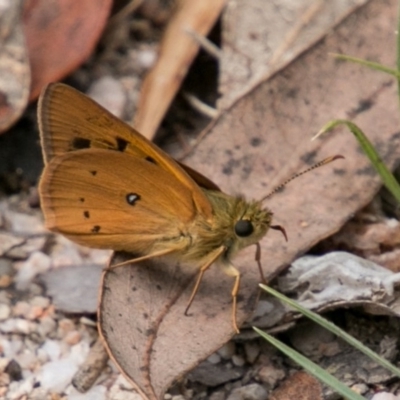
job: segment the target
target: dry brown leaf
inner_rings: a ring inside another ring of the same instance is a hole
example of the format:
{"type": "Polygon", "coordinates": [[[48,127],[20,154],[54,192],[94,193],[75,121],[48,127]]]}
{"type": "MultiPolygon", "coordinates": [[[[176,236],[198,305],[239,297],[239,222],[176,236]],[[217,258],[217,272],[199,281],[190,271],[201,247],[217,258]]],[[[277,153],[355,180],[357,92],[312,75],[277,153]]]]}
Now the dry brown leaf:
{"type": "MultiPolygon", "coordinates": [[[[337,62],[329,56],[329,52],[342,52],[391,65],[395,64],[395,34],[397,1],[374,0],[349,17],[322,42],[272,79],[259,85],[218,118],[209,128],[205,137],[187,163],[215,181],[228,193],[244,193],[251,198],[260,198],[285,179],[308,164],[333,154],[341,154],[347,158],[302,177],[268,200],[267,205],[274,213],[274,223],[285,226],[290,242],[285,243],[279,232],[270,232],[262,242],[262,262],[268,277],[273,277],[293,260],[323,238],[335,232],[359,209],[369,202],[380,186],[380,180],[352,136],[342,131],[312,143],[309,138],[330,119],[352,115],[355,123],[364,128],[386,162],[391,167],[400,156],[399,117],[395,82],[388,76],[349,63],[337,62]]],[[[230,293],[232,281],[216,268],[209,269],[196,297],[189,317],[184,317],[183,310],[192,288],[187,281],[188,277],[176,271],[174,265],[168,268],[157,261],[153,267],[132,266],[105,273],[99,327],[121,371],[150,399],[159,399],[170,384],[226,342],[233,334],[230,311],[230,293]]],[[[241,324],[250,313],[252,301],[257,295],[259,276],[254,260],[254,249],[248,248],[235,258],[234,263],[242,273],[238,319],[241,324]]]]}
{"type": "Polygon", "coordinates": [[[32,77],[32,82],[30,90],[30,100],[37,98],[43,86],[51,82],[57,81],[69,74],[87,59],[91,54],[105,26],[112,4],[112,0],[99,0],[95,1],[89,0],[27,0],[24,6],[24,28],[30,62],[32,77]]]}
{"type": "Polygon", "coordinates": [[[134,121],[135,128],[148,138],[153,138],[155,133],[189,68],[199,49],[199,43],[194,39],[192,31],[201,36],[206,36],[214,24],[227,0],[207,0],[199,1],[181,0],[180,5],[167,28],[160,46],[159,57],[154,67],[146,77],[143,83],[137,111],[134,121]]]}
{"type": "MultiPolygon", "coordinates": [[[[222,274],[206,274],[187,317],[184,313],[193,287],[193,278],[198,271],[154,260],[139,264],[134,264],[128,268],[121,267],[103,274],[102,292],[99,316],[100,333],[105,340],[109,353],[119,367],[126,372],[130,379],[136,382],[139,390],[150,399],[158,399],[174,381],[205,358],[205,351],[209,351],[211,345],[214,352],[233,335],[231,315],[231,296],[232,280],[222,274]],[[221,332],[225,333],[224,338],[220,341],[221,332]]],[[[238,319],[241,324],[253,308],[256,295],[253,284],[245,274],[242,284],[242,291],[253,294],[251,298],[239,301],[238,319]]],[[[112,264],[124,261],[132,257],[119,254],[113,259],[112,264]]]]}
{"type": "Polygon", "coordinates": [[[226,109],[258,83],[265,80],[293,60],[323,37],[332,28],[358,7],[364,4],[369,0],[342,0],[338,1],[306,0],[285,0],[277,2],[266,2],[262,0],[236,0],[228,3],[222,17],[222,36],[219,87],[219,91],[222,95],[218,102],[218,109],[226,109]]]}
{"type": "Polygon", "coordinates": [[[16,0],[3,3],[0,7],[0,41],[1,45],[0,58],[0,133],[4,132],[19,118],[25,109],[28,99],[29,94],[30,76],[29,62],[26,50],[22,26],[21,17],[23,4],[23,0],[16,0]]]}

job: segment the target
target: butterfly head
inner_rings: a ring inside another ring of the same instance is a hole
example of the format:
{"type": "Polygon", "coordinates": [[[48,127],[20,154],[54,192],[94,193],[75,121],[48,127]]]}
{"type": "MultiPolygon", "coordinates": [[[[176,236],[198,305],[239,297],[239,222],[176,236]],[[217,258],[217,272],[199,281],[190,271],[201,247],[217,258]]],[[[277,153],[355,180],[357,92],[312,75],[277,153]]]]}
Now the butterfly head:
{"type": "Polygon", "coordinates": [[[233,242],[232,250],[237,251],[248,246],[259,242],[264,237],[271,225],[272,218],[273,214],[269,209],[263,208],[260,202],[247,202],[242,200],[239,208],[241,209],[237,215],[238,217],[235,219],[233,229],[235,238],[233,242]]]}

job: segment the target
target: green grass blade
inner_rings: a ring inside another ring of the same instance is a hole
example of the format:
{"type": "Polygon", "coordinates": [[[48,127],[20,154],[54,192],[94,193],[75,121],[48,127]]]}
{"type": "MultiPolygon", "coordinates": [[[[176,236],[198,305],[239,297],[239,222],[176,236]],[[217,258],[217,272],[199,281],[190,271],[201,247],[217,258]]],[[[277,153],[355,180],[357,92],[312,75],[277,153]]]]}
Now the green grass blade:
{"type": "Polygon", "coordinates": [[[338,393],[350,400],[364,400],[366,399],[353,391],[319,366],[288,346],[272,336],[255,327],[252,328],[266,340],[285,354],[313,375],[318,379],[332,388],[338,393]]]}
{"type": "Polygon", "coordinates": [[[399,184],[391,172],[386,166],[383,161],[377,153],[374,148],[372,144],[359,127],[350,121],[348,120],[334,120],[327,123],[313,139],[314,139],[327,132],[339,125],[346,125],[349,129],[354,135],[365,153],[381,177],[384,184],[387,188],[393,195],[400,204],[400,188],[399,184]]]}
{"type": "Polygon", "coordinates": [[[375,62],[369,61],[355,57],[343,54],[339,54],[333,53],[332,54],[335,58],[340,60],[353,62],[362,65],[374,70],[383,72],[393,76],[394,77],[398,80],[400,79],[400,73],[398,69],[397,70],[393,68],[385,66],[379,63],[375,62]]]}
{"type": "Polygon", "coordinates": [[[295,309],[305,316],[339,337],[380,365],[399,377],[400,377],[400,370],[388,361],[380,356],[364,345],[359,341],[332,323],[323,318],[319,315],[303,307],[295,301],[290,299],[268,286],[260,284],[260,287],[268,293],[279,299],[286,304],[287,304],[295,309]]]}

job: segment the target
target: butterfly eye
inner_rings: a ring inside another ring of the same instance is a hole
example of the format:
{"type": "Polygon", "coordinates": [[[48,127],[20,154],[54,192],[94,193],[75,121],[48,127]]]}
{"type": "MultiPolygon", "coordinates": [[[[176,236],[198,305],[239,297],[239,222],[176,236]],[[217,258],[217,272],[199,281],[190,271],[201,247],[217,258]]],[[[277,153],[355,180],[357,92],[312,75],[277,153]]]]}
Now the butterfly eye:
{"type": "Polygon", "coordinates": [[[236,222],[235,227],[235,233],[240,237],[245,237],[249,236],[253,233],[254,229],[253,225],[252,225],[251,221],[247,220],[240,220],[236,222]]]}

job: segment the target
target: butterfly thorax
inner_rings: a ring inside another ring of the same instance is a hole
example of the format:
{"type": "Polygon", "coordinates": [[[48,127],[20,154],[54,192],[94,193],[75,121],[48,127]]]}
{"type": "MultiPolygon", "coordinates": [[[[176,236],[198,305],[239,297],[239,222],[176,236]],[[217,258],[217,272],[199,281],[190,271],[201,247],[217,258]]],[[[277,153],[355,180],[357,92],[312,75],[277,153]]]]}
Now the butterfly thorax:
{"type": "Polygon", "coordinates": [[[204,260],[211,252],[224,246],[227,250],[223,254],[223,259],[230,259],[238,251],[252,244],[258,243],[267,232],[270,226],[272,218],[272,212],[262,207],[261,203],[257,201],[247,201],[241,196],[236,197],[225,194],[221,192],[203,189],[214,210],[212,219],[207,220],[201,217],[196,218],[193,225],[188,233],[191,237],[191,244],[185,253],[184,257],[187,261],[204,260]]]}

